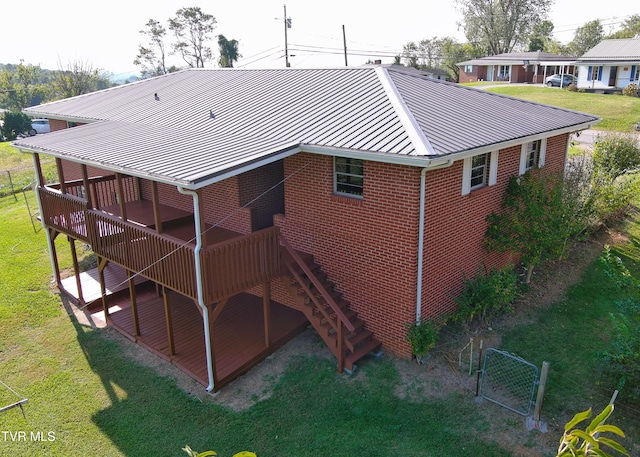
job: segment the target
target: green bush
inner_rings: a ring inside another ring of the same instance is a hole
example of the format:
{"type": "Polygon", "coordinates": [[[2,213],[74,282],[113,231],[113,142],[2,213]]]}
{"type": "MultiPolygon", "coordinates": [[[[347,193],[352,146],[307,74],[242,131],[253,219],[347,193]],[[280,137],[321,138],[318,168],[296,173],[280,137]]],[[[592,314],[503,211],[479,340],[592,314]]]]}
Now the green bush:
{"type": "Polygon", "coordinates": [[[493,270],[486,275],[480,274],[474,278],[465,280],[463,291],[456,301],[459,306],[459,311],[453,316],[453,320],[470,322],[477,318],[483,323],[487,323],[491,319],[512,310],[512,305],[519,294],[519,289],[517,277],[512,266],[501,270],[493,270]]]}
{"type": "Polygon", "coordinates": [[[593,159],[595,171],[607,177],[613,181],[624,174],[637,170],[640,166],[640,150],[636,138],[630,135],[618,134],[609,134],[604,136],[599,136],[595,145],[593,155],[593,159]]]}
{"type": "Polygon", "coordinates": [[[428,351],[435,346],[440,329],[440,325],[435,320],[423,320],[421,317],[418,321],[407,324],[407,330],[406,339],[409,343],[413,354],[418,356],[418,361],[420,361],[420,357],[428,353],[428,351]]]}
{"type": "Polygon", "coordinates": [[[629,84],[629,85],[624,88],[623,87],[622,93],[623,95],[633,97],[638,97],[638,88],[637,84],[629,84]]]}
{"type": "Polygon", "coordinates": [[[9,111],[4,113],[3,120],[4,120],[3,133],[7,140],[11,141],[16,139],[17,135],[27,132],[31,129],[31,119],[26,115],[20,112],[9,111]]]}

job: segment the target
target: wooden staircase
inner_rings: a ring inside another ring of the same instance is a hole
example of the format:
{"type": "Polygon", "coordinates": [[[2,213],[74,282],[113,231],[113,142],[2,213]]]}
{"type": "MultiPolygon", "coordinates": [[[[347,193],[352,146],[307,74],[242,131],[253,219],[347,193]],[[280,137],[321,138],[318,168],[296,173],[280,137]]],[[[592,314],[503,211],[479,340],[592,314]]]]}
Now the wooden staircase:
{"type": "Polygon", "coordinates": [[[370,330],[366,329],[365,322],[359,318],[357,313],[350,308],[350,304],[335,287],[321,267],[314,261],[313,256],[296,252],[281,235],[280,240],[283,247],[282,258],[286,273],[281,279],[311,323],[338,360],[338,372],[345,370],[350,372],[354,370],[356,362],[380,348],[381,344],[370,330]]]}

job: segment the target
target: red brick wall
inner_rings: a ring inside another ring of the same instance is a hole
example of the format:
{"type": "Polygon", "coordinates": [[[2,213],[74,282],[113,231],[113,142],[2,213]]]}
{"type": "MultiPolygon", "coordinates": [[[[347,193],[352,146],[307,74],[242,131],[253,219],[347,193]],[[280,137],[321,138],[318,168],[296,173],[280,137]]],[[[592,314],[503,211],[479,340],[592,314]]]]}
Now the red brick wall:
{"type": "Polygon", "coordinates": [[[297,172],[285,182],[285,215],[275,217],[276,225],[280,226],[283,234],[295,248],[312,254],[367,324],[390,352],[403,352],[404,346],[405,323],[415,319],[415,300],[416,286],[420,169],[411,167],[371,162],[364,162],[365,187],[363,200],[333,195],[333,158],[302,153],[285,159],[285,177],[297,172]]]}
{"type": "MultiPolygon", "coordinates": [[[[407,356],[411,354],[405,339],[405,323],[415,320],[420,169],[365,161],[365,179],[364,198],[359,200],[333,195],[333,173],[332,158],[307,154],[299,154],[285,160],[285,177],[299,171],[285,183],[285,215],[276,216],[275,221],[286,238],[298,249],[312,254],[381,341],[386,351],[407,356]]],[[[455,297],[460,292],[463,279],[475,276],[478,270],[504,267],[516,259],[512,254],[488,253],[483,246],[487,214],[500,209],[509,176],[518,174],[521,148],[517,145],[499,152],[497,183],[462,196],[462,161],[455,162],[452,167],[426,172],[425,239],[423,273],[422,316],[426,318],[456,310],[455,297]]],[[[564,169],[567,135],[548,139],[544,173],[553,173],[564,169]]],[[[277,283],[273,285],[273,298],[288,303],[287,295],[277,283]]]]}

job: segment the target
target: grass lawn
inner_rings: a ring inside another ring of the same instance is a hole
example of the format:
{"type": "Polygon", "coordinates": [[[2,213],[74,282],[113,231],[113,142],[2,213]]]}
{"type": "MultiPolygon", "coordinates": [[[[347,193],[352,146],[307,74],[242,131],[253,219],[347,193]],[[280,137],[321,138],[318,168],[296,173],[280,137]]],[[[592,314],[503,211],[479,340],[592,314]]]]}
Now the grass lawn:
{"type": "Polygon", "coordinates": [[[488,91],[551,105],[560,106],[570,109],[596,115],[604,119],[593,128],[600,130],[623,132],[634,132],[633,127],[635,123],[640,121],[640,98],[617,95],[610,95],[573,92],[561,89],[541,87],[515,86],[504,85],[506,86],[488,88],[488,91]]]}
{"type": "MultiPolygon", "coordinates": [[[[24,186],[28,186],[34,179],[34,174],[31,154],[22,154],[8,142],[0,142],[0,196],[10,195],[13,192],[19,192],[24,186]]],[[[43,169],[46,178],[56,179],[55,168],[55,163],[53,159],[43,158],[43,169]]]]}

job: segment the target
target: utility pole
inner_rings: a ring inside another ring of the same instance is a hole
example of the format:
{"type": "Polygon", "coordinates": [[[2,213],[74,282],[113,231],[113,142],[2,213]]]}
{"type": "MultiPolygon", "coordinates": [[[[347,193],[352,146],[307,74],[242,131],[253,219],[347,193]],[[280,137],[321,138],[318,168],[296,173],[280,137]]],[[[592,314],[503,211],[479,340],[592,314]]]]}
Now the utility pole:
{"type": "Polygon", "coordinates": [[[291,26],[291,19],[287,18],[286,5],[285,3],[284,8],[284,25],[285,47],[285,63],[287,68],[290,67],[288,49],[288,44],[287,29],[292,27],[291,26]]]}
{"type": "Polygon", "coordinates": [[[343,25],[342,24],[343,38],[344,54],[345,66],[348,66],[347,57],[347,52],[346,37],[345,26],[343,25]]]}

